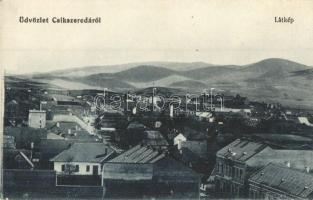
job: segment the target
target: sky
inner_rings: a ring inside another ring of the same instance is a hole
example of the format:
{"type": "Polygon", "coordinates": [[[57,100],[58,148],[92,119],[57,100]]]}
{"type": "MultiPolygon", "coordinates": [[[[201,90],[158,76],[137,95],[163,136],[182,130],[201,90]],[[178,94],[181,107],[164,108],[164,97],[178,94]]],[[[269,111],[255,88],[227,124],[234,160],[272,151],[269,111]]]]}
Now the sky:
{"type": "Polygon", "coordinates": [[[55,0],[51,1],[33,0],[0,0],[1,17],[0,42],[1,68],[10,73],[22,73],[45,72],[55,70],[86,66],[108,65],[135,62],[160,61],[195,62],[201,61],[216,64],[232,64],[243,65],[253,63],[263,59],[276,57],[288,59],[308,65],[313,66],[313,1],[299,0],[256,1],[240,0],[235,1],[225,0],[201,0],[197,1],[177,0],[108,0],[104,1],[96,0],[91,1],[77,0],[55,0]],[[27,24],[18,22],[19,16],[30,17],[71,17],[75,18],[90,17],[101,17],[102,24],[27,24]],[[274,17],[294,17],[294,23],[274,23],[274,17]]]}

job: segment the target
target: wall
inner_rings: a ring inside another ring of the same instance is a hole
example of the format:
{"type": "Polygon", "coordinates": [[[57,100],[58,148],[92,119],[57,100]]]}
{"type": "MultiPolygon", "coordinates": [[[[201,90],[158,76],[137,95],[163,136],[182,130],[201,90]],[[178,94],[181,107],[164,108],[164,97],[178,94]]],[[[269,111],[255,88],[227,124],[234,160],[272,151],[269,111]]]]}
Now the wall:
{"type": "MultiPolygon", "coordinates": [[[[93,167],[94,165],[98,166],[98,175],[102,174],[101,173],[101,165],[98,163],[92,163],[76,162],[71,162],[69,163],[75,165],[79,165],[79,172],[74,173],[72,174],[81,175],[93,175],[93,167]],[[88,173],[86,170],[86,166],[89,165],[90,167],[90,169],[88,173]]],[[[68,162],[54,162],[54,170],[58,173],[62,173],[62,165],[65,164],[69,164],[68,162]]]]}
{"type": "Polygon", "coordinates": [[[246,184],[245,181],[247,177],[246,176],[246,170],[245,165],[234,161],[218,157],[217,156],[216,163],[216,174],[217,172],[215,179],[215,190],[218,195],[222,197],[242,197],[247,195],[245,189],[244,189],[246,184]],[[239,170],[241,170],[241,174],[240,172],[239,170]]]}
{"type": "Polygon", "coordinates": [[[32,197],[39,199],[60,199],[65,197],[78,198],[85,199],[93,197],[101,197],[103,194],[103,187],[101,186],[56,186],[56,172],[51,170],[30,170],[8,169],[3,169],[3,181],[4,193],[6,197],[14,196],[14,199],[24,199],[23,194],[26,193],[30,195],[28,199],[32,199],[32,197]]]}
{"type": "Polygon", "coordinates": [[[36,128],[45,128],[46,126],[46,113],[44,112],[29,112],[29,116],[28,121],[29,127],[36,128]]]}
{"type": "Polygon", "coordinates": [[[38,170],[16,169],[4,169],[3,172],[4,182],[3,180],[4,186],[4,188],[31,188],[41,190],[39,189],[48,188],[55,186],[55,171],[49,170],[38,170]]]}

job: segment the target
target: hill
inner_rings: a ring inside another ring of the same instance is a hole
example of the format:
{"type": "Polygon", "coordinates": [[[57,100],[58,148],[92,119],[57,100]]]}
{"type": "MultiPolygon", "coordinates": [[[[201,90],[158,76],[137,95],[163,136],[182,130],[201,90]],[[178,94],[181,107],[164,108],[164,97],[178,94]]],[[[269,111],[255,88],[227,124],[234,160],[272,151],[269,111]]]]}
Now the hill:
{"type": "Polygon", "coordinates": [[[100,66],[52,72],[48,74],[37,74],[33,75],[37,82],[51,83],[60,86],[64,85],[65,88],[70,85],[80,83],[79,87],[88,87],[92,88],[99,87],[105,87],[114,90],[122,91],[131,90],[138,90],[149,87],[179,88],[185,91],[189,89],[195,90],[208,89],[212,87],[226,91],[233,94],[239,93],[253,99],[261,101],[279,101],[286,104],[311,106],[313,103],[313,94],[311,90],[313,83],[312,75],[313,73],[313,68],[305,65],[288,60],[276,58],[270,58],[258,62],[243,66],[231,65],[212,65],[200,62],[196,63],[160,62],[140,63],[106,66],[100,66]],[[67,81],[67,84],[58,84],[60,79],[67,81]],[[72,76],[76,74],[80,74],[80,76],[72,76]]]}

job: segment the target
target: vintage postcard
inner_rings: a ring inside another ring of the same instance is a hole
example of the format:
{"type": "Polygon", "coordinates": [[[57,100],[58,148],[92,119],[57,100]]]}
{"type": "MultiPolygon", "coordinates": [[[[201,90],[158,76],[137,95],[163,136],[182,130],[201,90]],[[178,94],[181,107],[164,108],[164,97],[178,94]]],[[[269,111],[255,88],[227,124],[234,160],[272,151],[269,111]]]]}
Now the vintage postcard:
{"type": "Polygon", "coordinates": [[[0,199],[199,199],[313,199],[313,2],[305,0],[264,0],[260,1],[240,0],[200,0],[196,1],[180,0],[89,0],[0,0],[0,8],[1,126],[0,199]]]}

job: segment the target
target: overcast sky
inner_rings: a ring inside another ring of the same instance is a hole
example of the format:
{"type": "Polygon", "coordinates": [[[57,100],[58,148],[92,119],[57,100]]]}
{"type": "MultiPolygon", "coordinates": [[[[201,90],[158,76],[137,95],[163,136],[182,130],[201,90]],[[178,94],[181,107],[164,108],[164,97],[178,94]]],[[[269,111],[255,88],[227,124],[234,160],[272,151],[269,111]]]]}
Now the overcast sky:
{"type": "Polygon", "coordinates": [[[313,65],[313,2],[301,0],[289,1],[227,1],[143,0],[126,0],[122,1],[116,0],[97,1],[65,0],[42,1],[38,0],[1,0],[2,17],[0,41],[1,53],[1,64],[7,71],[16,73],[39,72],[75,67],[126,63],[148,61],[169,61],[190,62],[201,61],[216,64],[248,64],[267,58],[276,57],[289,59],[308,65],[313,65]],[[102,17],[102,24],[20,24],[18,20],[19,16],[32,17],[92,17],[102,17]],[[295,22],[291,24],[274,22],[274,16],[294,17],[295,22]]]}

